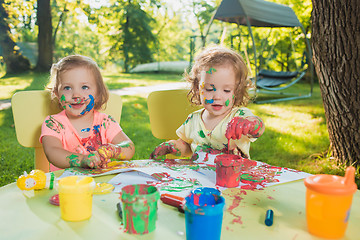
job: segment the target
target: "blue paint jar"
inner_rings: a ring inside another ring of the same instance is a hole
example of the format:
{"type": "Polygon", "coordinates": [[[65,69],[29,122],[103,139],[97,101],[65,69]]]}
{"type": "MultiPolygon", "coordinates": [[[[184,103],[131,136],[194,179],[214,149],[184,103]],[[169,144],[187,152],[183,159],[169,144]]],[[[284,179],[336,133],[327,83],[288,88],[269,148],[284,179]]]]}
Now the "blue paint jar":
{"type": "Polygon", "coordinates": [[[210,188],[202,187],[193,190],[185,199],[185,207],[186,235],[186,239],[189,240],[201,239],[212,240],[219,240],[221,235],[222,222],[225,205],[225,200],[221,195],[220,191],[214,188],[210,188]]]}

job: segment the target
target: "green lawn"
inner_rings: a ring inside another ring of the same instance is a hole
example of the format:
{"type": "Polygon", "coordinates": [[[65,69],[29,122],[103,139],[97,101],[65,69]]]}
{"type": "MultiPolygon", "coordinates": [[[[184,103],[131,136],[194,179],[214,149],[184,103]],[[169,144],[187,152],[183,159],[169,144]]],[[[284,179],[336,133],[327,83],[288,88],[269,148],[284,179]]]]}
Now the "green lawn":
{"type": "MultiPolygon", "coordinates": [[[[250,104],[248,107],[265,121],[266,129],[262,137],[251,145],[251,155],[252,159],[266,162],[273,165],[292,168],[312,173],[325,173],[343,175],[345,167],[334,163],[327,154],[329,147],[329,141],[319,87],[315,85],[313,97],[305,99],[267,104],[250,104]]],[[[33,151],[19,145],[16,139],[11,109],[0,111],[0,142],[1,146],[0,153],[0,187],[16,180],[23,172],[32,170],[34,166],[33,151]]],[[[133,96],[123,96],[123,109],[121,121],[121,126],[130,138],[134,141],[136,148],[134,159],[147,159],[154,147],[162,141],[153,137],[151,133],[147,109],[146,98],[137,95],[133,96]]],[[[143,86],[181,81],[181,75],[161,74],[105,74],[104,78],[110,90],[124,87],[143,86]]],[[[0,100],[11,98],[14,92],[24,90],[44,89],[48,82],[48,74],[39,74],[32,73],[0,78],[0,100]]],[[[297,84],[293,91],[301,91],[306,92],[308,84],[297,84]]],[[[262,98],[267,97],[260,94],[262,98]]]]}

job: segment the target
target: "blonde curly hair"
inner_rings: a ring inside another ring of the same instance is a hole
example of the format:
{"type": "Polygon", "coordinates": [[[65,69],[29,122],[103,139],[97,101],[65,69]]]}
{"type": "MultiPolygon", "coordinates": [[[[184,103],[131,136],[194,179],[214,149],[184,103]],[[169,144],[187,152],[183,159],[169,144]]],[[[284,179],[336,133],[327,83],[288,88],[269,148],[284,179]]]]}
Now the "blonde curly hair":
{"type": "Polygon", "coordinates": [[[185,71],[184,75],[184,79],[191,84],[191,88],[188,94],[189,101],[196,105],[201,105],[199,87],[199,83],[201,79],[201,71],[207,70],[212,67],[227,66],[232,66],[235,74],[236,80],[236,84],[234,94],[234,106],[246,106],[250,98],[248,90],[251,86],[251,82],[248,78],[248,69],[242,57],[238,53],[233,50],[220,46],[212,46],[205,49],[197,55],[195,59],[194,64],[189,74],[185,71]]]}

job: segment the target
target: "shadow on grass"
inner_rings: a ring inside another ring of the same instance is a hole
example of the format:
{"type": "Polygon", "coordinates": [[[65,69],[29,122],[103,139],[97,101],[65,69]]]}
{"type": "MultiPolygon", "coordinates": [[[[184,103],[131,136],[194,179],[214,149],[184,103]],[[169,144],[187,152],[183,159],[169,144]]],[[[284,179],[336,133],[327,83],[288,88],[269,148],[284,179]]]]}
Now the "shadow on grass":
{"type": "Polygon", "coordinates": [[[1,111],[0,112],[0,137],[1,135],[0,142],[1,147],[0,150],[0,186],[13,182],[25,171],[30,172],[34,167],[34,153],[33,149],[23,147],[17,142],[14,125],[13,117],[11,108],[1,111]]]}
{"type": "MultiPolygon", "coordinates": [[[[0,138],[0,145],[2,146],[0,149],[0,165],[1,163],[0,174],[1,177],[0,182],[0,186],[5,185],[14,181],[25,171],[30,172],[34,167],[34,149],[30,148],[26,148],[20,145],[17,140],[16,135],[13,117],[12,108],[0,111],[0,136],[5,136],[0,138]]],[[[23,89],[14,90],[13,94],[20,91],[39,90],[43,90],[48,82],[49,74],[43,73],[32,73],[23,74],[21,75],[17,74],[16,77],[26,81],[31,81],[30,85],[23,89]]],[[[9,75],[2,78],[3,79],[12,78],[12,75],[9,75]]],[[[14,81],[11,82],[14,84],[14,81]]]]}

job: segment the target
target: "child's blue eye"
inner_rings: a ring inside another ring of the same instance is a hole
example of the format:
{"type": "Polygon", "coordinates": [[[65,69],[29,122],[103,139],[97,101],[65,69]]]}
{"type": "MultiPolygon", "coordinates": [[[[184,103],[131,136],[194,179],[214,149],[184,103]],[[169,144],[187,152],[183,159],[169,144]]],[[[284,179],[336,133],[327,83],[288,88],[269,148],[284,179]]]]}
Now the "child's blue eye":
{"type": "Polygon", "coordinates": [[[81,87],[83,88],[82,89],[86,90],[90,88],[89,87],[85,85],[81,87]]]}
{"type": "Polygon", "coordinates": [[[62,89],[66,90],[70,90],[72,88],[68,86],[66,86],[62,89]]]}

